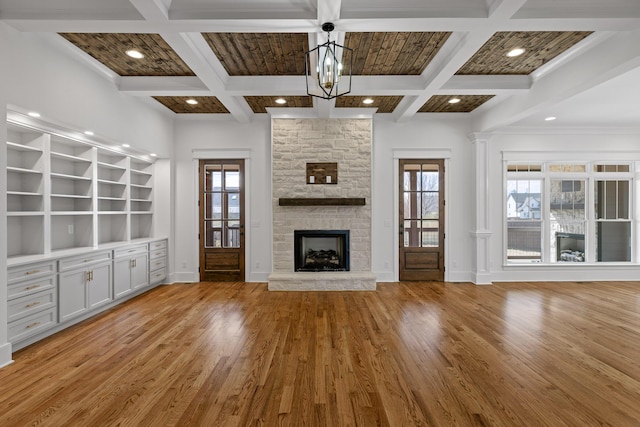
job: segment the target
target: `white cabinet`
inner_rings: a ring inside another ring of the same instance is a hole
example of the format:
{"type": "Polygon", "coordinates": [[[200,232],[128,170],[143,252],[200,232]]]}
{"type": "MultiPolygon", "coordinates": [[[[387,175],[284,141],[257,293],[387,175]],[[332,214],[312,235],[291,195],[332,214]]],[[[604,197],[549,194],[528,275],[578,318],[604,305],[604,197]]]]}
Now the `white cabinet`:
{"type": "Polygon", "coordinates": [[[61,322],[71,319],[100,306],[108,303],[113,300],[112,291],[112,269],[110,252],[101,252],[88,257],[76,257],[59,261],[59,317],[61,322]]]}
{"type": "Polygon", "coordinates": [[[114,250],[114,298],[119,298],[138,289],[149,285],[148,252],[148,248],[146,244],[114,250]]]}
{"type": "Polygon", "coordinates": [[[55,274],[55,263],[50,261],[23,266],[12,267],[8,269],[8,298],[7,302],[8,338],[10,342],[25,339],[53,326],[57,323],[57,298],[55,274]]]}
{"type": "Polygon", "coordinates": [[[159,283],[165,279],[167,275],[167,239],[151,242],[149,245],[149,266],[150,276],[149,281],[153,284],[159,283]]]}

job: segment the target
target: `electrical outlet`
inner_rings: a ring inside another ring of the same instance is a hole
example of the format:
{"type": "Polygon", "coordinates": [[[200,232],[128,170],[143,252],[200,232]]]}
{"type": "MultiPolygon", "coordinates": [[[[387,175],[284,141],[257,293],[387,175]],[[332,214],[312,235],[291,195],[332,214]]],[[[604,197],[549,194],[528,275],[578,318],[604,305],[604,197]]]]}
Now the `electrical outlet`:
{"type": "Polygon", "coordinates": [[[74,235],[74,226],[73,224],[69,224],[68,227],[68,234],[72,235],[73,233],[74,235]]]}

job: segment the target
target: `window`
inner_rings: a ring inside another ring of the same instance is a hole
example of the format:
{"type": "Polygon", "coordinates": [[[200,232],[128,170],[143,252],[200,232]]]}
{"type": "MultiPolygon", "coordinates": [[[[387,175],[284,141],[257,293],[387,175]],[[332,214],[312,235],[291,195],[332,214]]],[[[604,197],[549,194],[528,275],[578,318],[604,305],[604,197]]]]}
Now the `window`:
{"type": "Polygon", "coordinates": [[[581,163],[570,163],[544,162],[540,164],[510,163],[506,165],[505,258],[509,264],[525,263],[628,262],[632,261],[632,227],[634,214],[631,202],[633,169],[631,164],[581,163]]]}

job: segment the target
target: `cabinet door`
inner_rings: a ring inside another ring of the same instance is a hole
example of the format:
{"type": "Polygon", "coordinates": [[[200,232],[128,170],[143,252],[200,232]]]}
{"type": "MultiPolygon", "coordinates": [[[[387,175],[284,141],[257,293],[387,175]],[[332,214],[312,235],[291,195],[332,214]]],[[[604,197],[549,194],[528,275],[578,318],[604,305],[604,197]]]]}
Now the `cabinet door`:
{"type": "Polygon", "coordinates": [[[112,284],[112,268],[111,263],[91,267],[92,274],[91,279],[88,283],[88,291],[89,307],[90,309],[112,301],[111,282],[112,284]]]}
{"type": "Polygon", "coordinates": [[[146,253],[140,254],[133,258],[134,266],[131,271],[132,272],[131,279],[133,286],[135,289],[149,285],[149,277],[148,254],[146,253]]]}
{"type": "Polygon", "coordinates": [[[60,323],[88,311],[87,300],[87,283],[89,276],[87,271],[83,269],[81,270],[75,270],[59,274],[59,315],[60,323]]]}
{"type": "Polygon", "coordinates": [[[127,294],[132,291],[131,278],[131,258],[122,258],[124,259],[119,259],[114,262],[114,298],[118,298],[127,294]]]}

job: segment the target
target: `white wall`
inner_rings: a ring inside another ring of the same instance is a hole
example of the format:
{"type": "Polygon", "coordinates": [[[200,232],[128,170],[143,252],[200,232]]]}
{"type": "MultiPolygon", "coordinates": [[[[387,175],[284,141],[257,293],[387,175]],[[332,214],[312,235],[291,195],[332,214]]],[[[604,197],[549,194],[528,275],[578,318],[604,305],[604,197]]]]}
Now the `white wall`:
{"type": "Polygon", "coordinates": [[[138,98],[119,93],[114,83],[94,70],[49,39],[57,36],[18,32],[0,21],[0,51],[3,57],[2,65],[3,71],[2,87],[5,103],[26,109],[38,111],[44,119],[67,125],[80,131],[92,130],[96,136],[118,143],[129,143],[133,148],[148,152],[156,152],[159,157],[170,157],[173,139],[173,114],[164,107],[153,108],[138,98]]]}
{"type": "MultiPolygon", "coordinates": [[[[580,132],[566,131],[562,134],[543,134],[530,131],[524,134],[505,134],[493,135],[489,137],[489,200],[491,237],[490,238],[490,268],[492,281],[515,281],[610,280],[638,280],[640,269],[639,265],[626,265],[608,266],[600,264],[583,265],[556,264],[552,265],[504,266],[504,235],[503,214],[504,206],[503,167],[502,160],[504,151],[515,152],[525,152],[530,157],[536,157],[535,152],[552,152],[555,160],[577,161],[592,158],[601,159],[605,157],[625,161],[640,161],[640,135],[608,132],[604,130],[589,130],[580,132]]],[[[636,209],[638,209],[638,194],[634,194],[636,209]]],[[[638,217],[634,226],[638,234],[638,217]]],[[[638,192],[638,183],[636,179],[635,187],[638,192]]]]}
{"type": "Polygon", "coordinates": [[[218,121],[206,120],[181,119],[176,122],[175,150],[174,154],[176,179],[175,216],[175,252],[173,281],[198,281],[198,254],[197,169],[198,160],[194,158],[194,150],[207,153],[209,158],[226,158],[240,151],[248,152],[249,157],[245,162],[245,198],[246,202],[245,221],[245,242],[247,249],[245,261],[246,271],[246,281],[266,281],[272,265],[271,250],[271,156],[270,151],[271,137],[269,116],[265,116],[245,124],[222,120],[218,121]]]}
{"type": "Polygon", "coordinates": [[[419,114],[409,122],[395,122],[380,115],[374,116],[373,135],[373,167],[372,226],[373,230],[372,243],[372,269],[379,281],[394,281],[398,279],[398,233],[399,229],[398,208],[398,185],[397,158],[440,158],[447,155],[445,178],[446,214],[445,264],[446,268],[445,279],[452,281],[469,281],[471,277],[473,249],[470,235],[474,222],[473,200],[474,200],[472,147],[469,137],[469,120],[463,115],[419,114]]]}
{"type": "MultiPolygon", "coordinates": [[[[0,367],[1,367],[11,362],[11,345],[7,343],[7,272],[6,268],[7,250],[7,230],[6,211],[7,207],[6,202],[6,174],[2,179],[0,179],[0,211],[0,367]]],[[[4,174],[7,159],[6,144],[0,144],[0,170],[4,174]]],[[[0,131],[0,141],[6,141],[6,126],[3,119],[1,120],[0,131]]],[[[0,91],[0,117],[4,117],[6,113],[4,98],[0,91]]],[[[2,67],[0,67],[0,83],[2,80],[3,74],[2,67]]]]}

